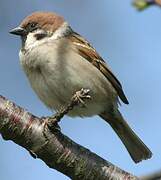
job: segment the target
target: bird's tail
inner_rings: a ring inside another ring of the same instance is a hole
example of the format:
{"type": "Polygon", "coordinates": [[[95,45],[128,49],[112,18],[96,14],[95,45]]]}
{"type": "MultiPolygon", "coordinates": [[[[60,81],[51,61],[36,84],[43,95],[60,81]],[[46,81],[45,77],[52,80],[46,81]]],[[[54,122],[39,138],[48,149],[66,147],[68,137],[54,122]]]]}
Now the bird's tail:
{"type": "Polygon", "coordinates": [[[111,118],[107,112],[106,114],[106,112],[100,115],[106,122],[108,122],[117,134],[118,135],[125,146],[131,157],[135,163],[137,163],[143,160],[145,160],[151,158],[152,154],[152,153],[149,149],[142,141],[134,132],[129,126],[122,116],[120,112],[117,109],[117,113],[115,113],[115,116],[111,116],[111,118]]]}

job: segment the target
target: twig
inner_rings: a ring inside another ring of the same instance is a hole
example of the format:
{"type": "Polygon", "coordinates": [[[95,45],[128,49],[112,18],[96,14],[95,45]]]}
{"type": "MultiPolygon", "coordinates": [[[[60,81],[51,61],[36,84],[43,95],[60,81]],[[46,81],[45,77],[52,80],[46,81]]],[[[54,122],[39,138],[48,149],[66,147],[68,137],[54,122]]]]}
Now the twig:
{"type": "Polygon", "coordinates": [[[134,0],[133,3],[134,6],[139,10],[143,10],[152,5],[156,5],[161,7],[161,0],[134,0]]]}
{"type": "Polygon", "coordinates": [[[59,131],[51,132],[46,125],[46,121],[35,116],[1,96],[0,97],[0,132],[2,136],[5,140],[11,140],[28,150],[35,157],[39,158],[45,162],[49,167],[57,170],[61,172],[69,177],[74,180],[109,180],[107,179],[116,180],[133,180],[138,178],[130,174],[119,168],[83,147],[77,144],[70,139],[64,135],[59,131]],[[45,130],[45,135],[43,134],[45,130]]]}

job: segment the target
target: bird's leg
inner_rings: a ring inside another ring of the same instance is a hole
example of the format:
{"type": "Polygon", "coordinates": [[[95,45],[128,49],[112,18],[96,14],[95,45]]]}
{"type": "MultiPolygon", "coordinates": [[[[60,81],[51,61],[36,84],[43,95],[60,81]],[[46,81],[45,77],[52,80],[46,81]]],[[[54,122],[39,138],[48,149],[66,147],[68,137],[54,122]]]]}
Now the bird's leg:
{"type": "Polygon", "coordinates": [[[60,128],[58,124],[58,123],[64,116],[64,115],[68,114],[68,112],[72,110],[75,106],[80,105],[83,107],[86,107],[84,100],[87,99],[91,99],[91,96],[89,94],[90,90],[88,89],[83,89],[82,87],[82,89],[76,92],[71,99],[69,103],[66,107],[61,108],[57,113],[52,116],[44,118],[42,118],[46,120],[46,122],[47,126],[52,130],[58,129],[59,131],[60,129],[60,128]]]}

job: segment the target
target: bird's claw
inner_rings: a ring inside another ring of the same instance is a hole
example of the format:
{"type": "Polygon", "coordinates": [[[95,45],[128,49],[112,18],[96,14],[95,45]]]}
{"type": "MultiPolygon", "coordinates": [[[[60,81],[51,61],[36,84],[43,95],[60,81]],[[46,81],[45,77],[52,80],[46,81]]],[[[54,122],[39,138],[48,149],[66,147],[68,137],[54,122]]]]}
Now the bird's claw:
{"type": "Polygon", "coordinates": [[[86,107],[84,100],[87,99],[91,99],[91,96],[89,94],[90,90],[88,89],[86,89],[82,88],[81,90],[76,92],[73,98],[74,98],[74,99],[79,105],[80,103],[82,107],[86,107]]]}
{"type": "Polygon", "coordinates": [[[58,113],[55,114],[51,116],[43,117],[42,118],[46,123],[49,128],[52,129],[60,131],[61,129],[58,123],[59,122],[59,118],[57,117],[58,115],[57,116],[58,113]]]}

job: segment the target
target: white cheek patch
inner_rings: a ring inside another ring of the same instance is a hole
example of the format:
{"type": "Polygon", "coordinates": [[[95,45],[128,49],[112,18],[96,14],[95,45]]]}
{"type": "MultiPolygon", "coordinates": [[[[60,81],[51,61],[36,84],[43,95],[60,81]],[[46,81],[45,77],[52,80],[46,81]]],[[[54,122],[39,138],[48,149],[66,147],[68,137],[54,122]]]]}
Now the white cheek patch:
{"type": "MultiPolygon", "coordinates": [[[[56,40],[58,39],[64,36],[64,35],[67,31],[69,27],[68,23],[66,22],[64,22],[55,32],[50,35],[52,36],[48,36],[46,37],[41,39],[41,37],[38,41],[37,36],[41,34],[43,35],[45,33],[44,30],[39,29],[33,32],[30,32],[27,36],[27,38],[25,44],[25,49],[31,49],[44,43],[48,43],[46,42],[56,40]]],[[[48,33],[50,34],[49,31],[48,33]]]]}
{"type": "Polygon", "coordinates": [[[33,45],[36,41],[35,33],[29,33],[27,36],[25,44],[26,47],[29,47],[33,45]]]}
{"type": "Polygon", "coordinates": [[[39,30],[32,32],[30,32],[27,36],[27,38],[25,44],[25,49],[30,49],[34,48],[34,47],[39,45],[43,43],[45,40],[45,38],[44,38],[37,40],[37,36],[36,35],[44,34],[44,31],[39,29],[39,30]]]}

